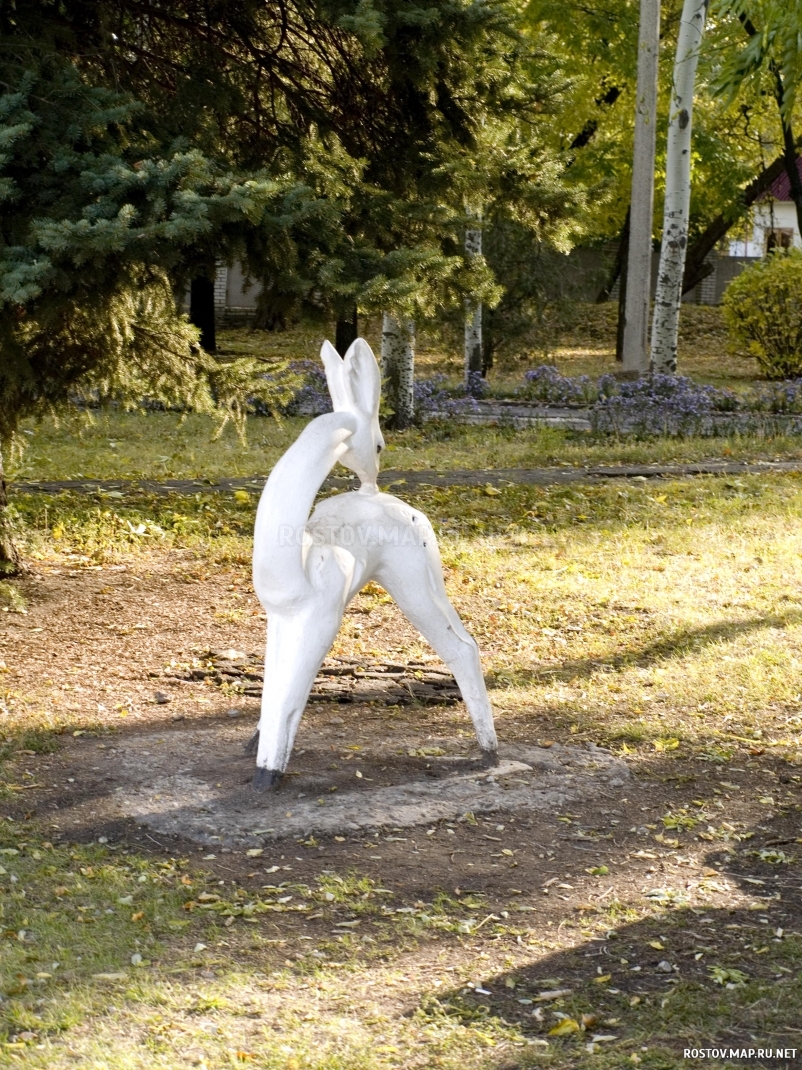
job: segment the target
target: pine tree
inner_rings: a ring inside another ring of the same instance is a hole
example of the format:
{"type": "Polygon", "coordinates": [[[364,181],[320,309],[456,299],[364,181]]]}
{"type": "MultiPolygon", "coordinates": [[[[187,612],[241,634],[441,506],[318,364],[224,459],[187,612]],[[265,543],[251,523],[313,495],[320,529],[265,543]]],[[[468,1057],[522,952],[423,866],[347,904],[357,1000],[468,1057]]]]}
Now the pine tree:
{"type": "MultiPolygon", "coordinates": [[[[145,155],[152,146],[137,128],[138,103],[106,89],[84,85],[72,66],[49,59],[24,73],[15,90],[0,95],[0,202],[5,206],[0,223],[0,455],[6,451],[22,420],[52,410],[75,395],[130,400],[147,395],[170,404],[212,410],[212,383],[223,371],[198,345],[197,333],[178,310],[176,295],[195,271],[199,253],[212,241],[222,249],[247,230],[283,218],[291,222],[292,187],[264,176],[245,178],[221,171],[197,150],[175,152],[168,157],[145,155]]],[[[13,570],[19,561],[10,544],[4,487],[0,507],[0,569],[13,570]]],[[[230,390],[223,397],[223,419],[241,408],[240,396],[230,390]]],[[[240,374],[241,389],[265,389],[258,381],[248,386],[240,374]]]]}

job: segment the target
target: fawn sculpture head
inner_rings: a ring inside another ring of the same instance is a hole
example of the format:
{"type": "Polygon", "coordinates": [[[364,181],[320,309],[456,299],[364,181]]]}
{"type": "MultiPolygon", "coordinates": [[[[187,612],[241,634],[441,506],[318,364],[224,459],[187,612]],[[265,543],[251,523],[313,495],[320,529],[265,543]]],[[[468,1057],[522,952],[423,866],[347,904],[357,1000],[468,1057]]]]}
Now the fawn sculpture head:
{"type": "Polygon", "coordinates": [[[364,491],[375,492],[381,451],[385,446],[379,423],[379,405],[381,386],[381,374],[372,350],[365,340],[360,338],[354,341],[343,359],[327,340],[322,344],[321,355],[334,411],[351,413],[357,419],[357,428],[348,440],[348,449],[340,458],[340,463],[355,473],[361,479],[364,491]]]}

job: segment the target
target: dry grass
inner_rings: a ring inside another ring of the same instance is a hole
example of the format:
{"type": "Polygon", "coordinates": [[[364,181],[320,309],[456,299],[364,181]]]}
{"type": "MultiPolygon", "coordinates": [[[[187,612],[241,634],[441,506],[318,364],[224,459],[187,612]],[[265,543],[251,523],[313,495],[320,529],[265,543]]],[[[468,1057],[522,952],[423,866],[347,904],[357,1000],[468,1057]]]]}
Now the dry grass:
{"type": "MultiPolygon", "coordinates": [[[[453,597],[482,644],[486,665],[496,678],[498,705],[511,720],[541,718],[596,741],[678,739],[690,746],[705,746],[713,736],[734,740],[757,731],[799,747],[802,654],[802,574],[798,534],[802,510],[802,483],[797,475],[774,475],[549,488],[510,486],[490,494],[483,488],[423,488],[410,497],[438,524],[453,597]]],[[[45,522],[43,497],[31,494],[18,500],[28,524],[28,552],[46,559],[59,547],[101,563],[159,547],[188,548],[207,560],[247,567],[254,498],[249,502],[222,495],[146,496],[97,504],[80,495],[50,498],[45,522]]],[[[394,627],[394,608],[369,600],[369,632],[394,627]]],[[[339,639],[342,653],[361,652],[376,644],[353,635],[339,639]]],[[[411,657],[422,650],[417,639],[397,644],[397,651],[411,657]]]]}
{"type": "MultiPolygon", "coordinates": [[[[392,897],[368,872],[369,837],[355,839],[343,864],[309,844],[282,845],[294,873],[249,880],[249,858],[157,851],[134,829],[118,829],[118,843],[54,844],[59,813],[25,820],[33,785],[67,728],[94,749],[122,737],[124,700],[153,690],[136,625],[145,612],[166,646],[240,639],[253,649],[263,626],[247,582],[254,503],[224,495],[16,496],[26,548],[40,579],[2,585],[0,620],[26,625],[16,661],[5,628],[0,700],[6,763],[5,806],[18,820],[0,822],[3,943],[0,952],[0,1066],[100,1070],[260,1067],[266,1070],[470,1070],[680,1068],[682,1046],[715,1044],[750,1031],[764,1047],[794,1040],[802,1006],[796,863],[802,743],[802,576],[798,533],[802,514],[802,479],[788,474],[543,488],[422,489],[409,496],[438,526],[450,594],[482,647],[503,740],[592,740],[626,756],[635,773],[630,796],[582,818],[587,854],[565,856],[557,831],[578,828],[577,815],[550,815],[541,831],[514,834],[532,841],[532,869],[493,869],[518,886],[485,896],[455,890],[452,845],[469,830],[440,828],[429,840],[438,889],[409,882],[392,897]],[[96,580],[97,596],[46,635],[26,623],[52,599],[47,583],[81,584],[96,580]],[[547,1035],[560,1017],[596,1023],[560,1038],[547,1035]],[[123,563],[129,568],[116,588],[91,566],[123,563]],[[670,983],[653,968],[663,954],[682,966],[670,983]],[[564,986],[572,992],[539,1005],[538,991],[564,986]],[[546,871],[562,883],[566,900],[542,887],[546,871]],[[104,626],[117,638],[104,646],[86,638],[104,626]],[[466,985],[482,981],[493,998],[470,995],[466,985]],[[756,851],[754,835],[786,844],[756,851]],[[631,989],[651,969],[654,990],[631,989]],[[748,875],[737,890],[731,874],[739,864],[748,875]],[[350,932],[334,923],[358,919],[350,932]]],[[[24,461],[39,477],[153,475],[168,438],[174,474],[248,474],[265,469],[298,427],[288,422],[258,454],[207,443],[207,427],[156,415],[140,421],[114,416],[78,441],[47,427],[24,461]]],[[[414,432],[390,440],[397,467],[451,467],[601,457],[602,446],[558,436],[467,430],[447,439],[414,432]]],[[[368,595],[342,628],[336,652],[417,658],[428,651],[420,638],[382,598],[368,595]]],[[[608,445],[605,459],[681,458],[709,442],[608,445]]],[[[464,710],[413,711],[419,734],[466,734],[464,710]]],[[[476,827],[476,864],[485,839],[517,851],[512,829],[492,819],[476,827]]]]}
{"type": "MultiPolygon", "coordinates": [[[[31,430],[24,454],[16,457],[10,474],[14,481],[104,479],[112,480],[217,479],[228,477],[266,477],[275,462],[297,436],[306,421],[302,418],[288,418],[279,423],[270,418],[252,418],[248,424],[248,441],[244,446],[229,428],[218,441],[213,440],[215,425],[211,417],[190,414],[182,422],[174,414],[154,413],[143,415],[109,412],[97,416],[92,423],[68,429],[47,419],[31,430]]],[[[466,426],[440,421],[403,432],[387,432],[383,465],[384,469],[446,471],[456,469],[470,469],[689,462],[721,457],[729,460],[792,459],[802,457],[802,440],[797,436],[733,436],[717,438],[660,439],[646,442],[628,438],[618,440],[548,428],[515,430],[507,427],[466,426]]]]}
{"type": "MultiPolygon", "coordinates": [[[[732,346],[725,327],[720,307],[683,305],[678,352],[679,372],[702,382],[739,389],[760,377],[756,360],[732,346]]],[[[572,309],[564,327],[548,357],[564,375],[586,374],[594,377],[619,370],[615,360],[617,304],[609,303],[604,305],[576,305],[572,309]]],[[[268,360],[289,359],[316,359],[323,339],[333,337],[333,326],[319,325],[298,325],[285,332],[254,332],[244,328],[219,332],[222,354],[258,355],[268,360]]],[[[420,378],[442,373],[456,384],[463,376],[463,358],[458,349],[447,349],[437,335],[422,326],[418,333],[416,352],[416,370],[420,378]]],[[[495,390],[509,391],[519,385],[526,369],[543,362],[543,354],[539,352],[500,362],[492,371],[490,382],[495,390]]],[[[379,319],[368,319],[359,326],[376,353],[380,352],[381,326],[379,319]]]]}

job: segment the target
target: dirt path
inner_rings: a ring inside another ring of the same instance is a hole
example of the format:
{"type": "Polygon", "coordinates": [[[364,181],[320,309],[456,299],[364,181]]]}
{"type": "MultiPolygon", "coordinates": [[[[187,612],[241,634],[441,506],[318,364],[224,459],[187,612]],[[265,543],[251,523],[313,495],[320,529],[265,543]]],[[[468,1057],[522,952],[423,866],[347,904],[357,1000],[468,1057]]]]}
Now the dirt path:
{"type": "MultiPolygon", "coordinates": [[[[549,486],[561,484],[599,482],[611,479],[679,478],[706,475],[735,475],[802,471],[802,461],[786,461],[730,462],[719,458],[695,463],[542,468],[423,470],[386,470],[379,475],[379,484],[385,488],[406,485],[412,488],[423,486],[479,486],[505,483],[549,486]]],[[[120,495],[137,491],[166,494],[170,493],[229,492],[237,489],[260,490],[267,476],[254,476],[217,480],[93,480],[35,481],[14,483],[12,489],[21,492],[57,492],[92,493],[103,492],[120,495]]],[[[347,477],[331,477],[323,484],[324,488],[347,488],[355,482],[347,477]]]]}

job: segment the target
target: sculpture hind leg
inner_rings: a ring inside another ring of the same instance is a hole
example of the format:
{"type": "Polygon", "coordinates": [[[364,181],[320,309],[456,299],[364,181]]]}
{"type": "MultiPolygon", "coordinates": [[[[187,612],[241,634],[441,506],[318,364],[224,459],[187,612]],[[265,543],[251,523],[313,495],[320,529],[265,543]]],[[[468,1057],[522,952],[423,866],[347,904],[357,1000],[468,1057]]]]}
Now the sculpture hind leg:
{"type": "Polygon", "coordinates": [[[467,631],[448,598],[442,576],[442,569],[433,533],[422,545],[414,548],[403,548],[390,558],[384,560],[375,577],[388,591],[408,619],[421,633],[451,670],[458,684],[472,721],[479,745],[488,764],[496,764],[498,747],[491,706],[486,690],[477,643],[467,631]]]}

